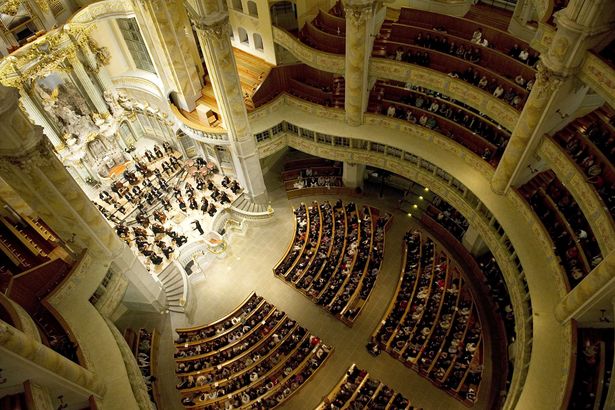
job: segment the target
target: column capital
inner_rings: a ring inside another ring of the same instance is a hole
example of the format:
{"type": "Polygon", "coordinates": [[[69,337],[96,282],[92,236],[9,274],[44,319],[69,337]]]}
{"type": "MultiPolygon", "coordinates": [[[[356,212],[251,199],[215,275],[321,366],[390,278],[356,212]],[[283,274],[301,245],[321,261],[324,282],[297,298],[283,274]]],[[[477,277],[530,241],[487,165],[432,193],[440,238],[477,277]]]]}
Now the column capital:
{"type": "Polygon", "coordinates": [[[229,17],[228,13],[217,9],[215,12],[206,14],[200,8],[196,9],[191,6],[187,1],[185,1],[186,11],[191,22],[195,29],[203,31],[207,35],[218,37],[228,34],[228,28],[226,28],[229,22],[229,17]]]}
{"type": "Polygon", "coordinates": [[[354,26],[360,26],[365,24],[369,18],[369,13],[371,13],[375,4],[377,4],[372,0],[344,0],[343,3],[344,9],[346,13],[346,19],[354,26]]]}

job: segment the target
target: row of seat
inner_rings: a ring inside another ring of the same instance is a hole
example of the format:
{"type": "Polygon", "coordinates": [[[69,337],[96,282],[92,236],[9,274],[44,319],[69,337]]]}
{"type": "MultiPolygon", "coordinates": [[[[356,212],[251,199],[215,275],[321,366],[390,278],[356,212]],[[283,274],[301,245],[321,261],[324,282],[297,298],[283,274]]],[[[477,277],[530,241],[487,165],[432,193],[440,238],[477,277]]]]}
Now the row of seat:
{"type": "Polygon", "coordinates": [[[465,127],[436,113],[432,113],[427,109],[418,108],[410,104],[407,104],[400,101],[388,100],[383,98],[378,101],[378,97],[376,96],[371,99],[368,107],[368,111],[378,114],[386,115],[390,117],[404,120],[427,128],[435,131],[455,141],[473,152],[493,165],[497,165],[498,161],[504,149],[498,147],[465,127]]]}
{"type": "Polygon", "coordinates": [[[485,52],[486,48],[476,45],[468,47],[470,51],[460,44],[455,44],[454,39],[449,45],[444,33],[433,32],[434,40],[429,31],[385,21],[374,44],[373,57],[385,57],[409,63],[417,63],[451,75],[456,78],[460,78],[492,93],[497,97],[504,99],[516,109],[521,109],[529,93],[527,83],[530,82],[530,89],[535,79],[535,70],[507,56],[485,52]],[[496,92],[497,87],[502,89],[496,92]]]}
{"type": "Polygon", "coordinates": [[[370,103],[374,104],[383,100],[399,102],[418,108],[440,118],[455,122],[477,136],[501,150],[505,147],[511,135],[495,122],[486,117],[474,109],[465,105],[442,94],[411,85],[389,80],[390,81],[377,81],[370,96],[370,103]]]}
{"type": "Polygon", "coordinates": [[[354,409],[395,410],[409,410],[414,409],[407,398],[402,395],[380,381],[370,376],[368,372],[359,368],[354,363],[328,395],[323,398],[323,402],[319,404],[316,410],[332,410],[345,408],[354,409]]]}
{"type": "MultiPolygon", "coordinates": [[[[467,267],[475,271],[476,275],[483,281],[498,315],[502,321],[506,334],[507,339],[511,344],[515,339],[515,319],[509,292],[503,275],[492,253],[488,251],[478,256],[471,255],[461,243],[464,235],[469,225],[467,219],[452,206],[436,195],[421,217],[422,223],[437,234],[434,224],[444,228],[456,242],[445,241],[466,263],[467,267]]],[[[445,235],[440,234],[438,239],[443,240],[445,235]]]]}
{"type": "Polygon", "coordinates": [[[461,400],[471,404],[475,402],[478,393],[483,367],[481,326],[471,294],[465,285],[461,272],[452,262],[446,252],[420,231],[406,233],[403,257],[403,269],[394,298],[388,308],[382,321],[374,333],[368,349],[374,353],[384,350],[435,384],[461,400]]]}
{"type": "Polygon", "coordinates": [[[578,165],[580,171],[587,177],[587,181],[592,185],[602,200],[604,205],[611,214],[615,214],[615,166],[612,161],[615,147],[615,131],[613,109],[607,105],[603,108],[576,119],[561,130],[554,134],[553,138],[566,152],[570,160],[578,165]]]}
{"type": "Polygon", "coordinates": [[[225,409],[232,408],[245,408],[258,409],[273,408],[284,402],[306,382],[330,355],[331,349],[291,318],[261,297],[253,294],[229,315],[211,324],[189,329],[176,329],[181,338],[206,336],[201,340],[193,340],[176,347],[177,376],[179,380],[177,387],[182,397],[182,404],[187,408],[225,409]],[[194,356],[181,356],[188,348],[193,350],[198,347],[216,349],[194,356]]]}
{"type": "Polygon", "coordinates": [[[384,237],[387,223],[390,219],[389,214],[379,215],[377,210],[366,206],[359,210],[353,202],[345,204],[339,199],[333,206],[327,201],[320,204],[314,201],[310,207],[302,203],[295,211],[295,236],[286,254],[274,269],[275,275],[285,281],[348,325],[352,325],[368,299],[380,268],[384,250],[384,237]]]}
{"type": "Polygon", "coordinates": [[[602,255],[592,230],[585,216],[568,190],[559,180],[553,171],[546,171],[538,174],[524,185],[519,188],[519,192],[524,196],[545,227],[552,239],[557,254],[567,274],[570,286],[574,287],[596,266],[602,261],[602,255]]]}

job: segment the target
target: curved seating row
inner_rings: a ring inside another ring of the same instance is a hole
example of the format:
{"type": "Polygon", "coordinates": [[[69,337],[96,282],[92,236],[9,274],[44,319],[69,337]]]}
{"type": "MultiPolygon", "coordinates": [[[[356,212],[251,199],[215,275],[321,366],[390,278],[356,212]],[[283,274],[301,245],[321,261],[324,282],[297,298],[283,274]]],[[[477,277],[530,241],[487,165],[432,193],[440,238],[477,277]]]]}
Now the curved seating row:
{"type": "MultiPolygon", "coordinates": [[[[252,293],[245,302],[227,316],[211,324],[187,330],[193,335],[204,336],[202,342],[195,340],[176,347],[176,374],[179,380],[177,387],[182,397],[182,403],[185,408],[225,409],[234,408],[267,409],[274,408],[289,399],[320,367],[333,351],[315,336],[274,306],[252,293]],[[213,347],[205,353],[202,349],[198,354],[188,354],[186,349],[193,350],[213,347]]],[[[187,329],[178,329],[178,334],[185,334],[187,329]]]]}
{"type": "Polygon", "coordinates": [[[503,275],[492,253],[489,251],[477,257],[470,254],[461,242],[469,223],[455,208],[440,198],[436,196],[421,217],[421,221],[442,240],[442,235],[435,229],[434,224],[438,225],[448,232],[455,242],[446,241],[447,246],[451,246],[471,270],[476,272],[476,277],[480,277],[485,284],[487,290],[492,299],[494,306],[504,325],[508,342],[512,343],[515,339],[515,319],[509,292],[503,275]]]}
{"type": "Polygon", "coordinates": [[[474,403],[478,393],[483,370],[482,335],[480,322],[471,294],[465,285],[460,271],[452,262],[446,253],[429,238],[418,230],[406,233],[403,255],[403,270],[396,291],[396,295],[389,306],[382,321],[375,331],[367,348],[374,353],[384,350],[433,383],[468,404],[474,403]]]}
{"type": "Polygon", "coordinates": [[[328,395],[323,398],[323,402],[317,406],[316,410],[332,410],[344,408],[357,409],[390,410],[414,409],[407,398],[402,395],[380,381],[370,376],[368,372],[358,368],[354,363],[342,378],[331,391],[328,395]]]}
{"type": "Polygon", "coordinates": [[[447,118],[431,112],[426,109],[418,108],[410,104],[404,103],[400,101],[382,99],[378,102],[378,97],[373,97],[368,110],[374,113],[383,115],[408,121],[438,132],[467,148],[482,158],[496,165],[500,157],[503,150],[465,127],[447,118]]]}
{"type": "Polygon", "coordinates": [[[353,202],[344,204],[339,199],[333,207],[328,201],[318,204],[315,200],[309,208],[303,203],[295,211],[295,236],[286,254],[274,269],[274,274],[295,288],[345,323],[350,326],[358,316],[369,297],[379,271],[384,249],[384,235],[390,215],[380,215],[377,210],[365,206],[359,211],[353,202]]]}
{"type": "Polygon", "coordinates": [[[524,196],[551,236],[556,251],[567,274],[569,285],[574,287],[596,266],[602,261],[602,255],[592,230],[585,216],[572,196],[552,171],[546,171],[537,175],[525,184],[518,191],[524,196]]]}
{"type": "Polygon", "coordinates": [[[409,84],[404,84],[390,80],[386,81],[378,80],[375,85],[370,96],[370,103],[376,103],[383,100],[401,102],[423,110],[429,111],[432,115],[455,122],[499,149],[503,150],[510,137],[509,133],[496,123],[485,117],[475,110],[451,99],[447,96],[428,90],[420,89],[409,84]]]}
{"type": "Polygon", "coordinates": [[[344,108],[345,98],[345,81],[343,77],[339,76],[335,76],[331,73],[321,71],[304,64],[294,64],[273,68],[269,75],[254,95],[253,101],[256,108],[268,102],[283,92],[287,92],[299,98],[322,105],[338,108],[344,108]]]}
{"type": "Polygon", "coordinates": [[[574,120],[563,129],[554,134],[553,138],[559,145],[563,147],[568,155],[569,160],[576,163],[579,168],[593,186],[611,215],[615,214],[615,166],[612,161],[615,150],[615,130],[613,109],[605,105],[604,107],[574,120]]]}

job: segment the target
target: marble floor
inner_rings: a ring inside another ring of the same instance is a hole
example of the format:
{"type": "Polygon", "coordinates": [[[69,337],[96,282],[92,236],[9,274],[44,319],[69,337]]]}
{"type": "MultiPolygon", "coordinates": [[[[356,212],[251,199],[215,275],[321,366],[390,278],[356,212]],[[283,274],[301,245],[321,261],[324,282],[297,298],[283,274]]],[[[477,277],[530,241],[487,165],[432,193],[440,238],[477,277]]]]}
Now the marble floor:
{"type": "MultiPolygon", "coordinates": [[[[185,316],[173,313],[161,315],[131,313],[120,319],[117,327],[142,326],[156,327],[161,334],[158,374],[161,386],[161,409],[181,409],[180,398],[175,388],[177,381],[174,374],[173,348],[174,328],[204,324],[215,320],[231,311],[253,291],[264,297],[334,348],[333,354],[315,376],[280,408],[296,410],[313,409],[333,387],[352,363],[367,370],[372,375],[406,396],[414,406],[426,409],[465,409],[464,405],[385,353],[373,358],[364,347],[381,318],[394,294],[401,267],[401,244],[403,235],[415,221],[397,209],[397,198],[385,196],[381,200],[376,193],[353,199],[357,204],[368,204],[390,212],[395,216],[387,236],[383,265],[368,303],[351,329],[273,275],[272,268],[284,254],[293,235],[293,219],[291,206],[321,198],[308,197],[291,201],[287,199],[282,187],[278,172],[273,171],[266,176],[270,197],[275,214],[268,222],[251,223],[245,235],[237,235],[232,238],[225,259],[215,259],[200,277],[192,277],[194,294],[198,299],[193,321],[189,321],[185,316]]],[[[486,388],[473,408],[482,409],[488,408],[486,388]]],[[[322,198],[333,201],[337,198],[322,198]]]]}

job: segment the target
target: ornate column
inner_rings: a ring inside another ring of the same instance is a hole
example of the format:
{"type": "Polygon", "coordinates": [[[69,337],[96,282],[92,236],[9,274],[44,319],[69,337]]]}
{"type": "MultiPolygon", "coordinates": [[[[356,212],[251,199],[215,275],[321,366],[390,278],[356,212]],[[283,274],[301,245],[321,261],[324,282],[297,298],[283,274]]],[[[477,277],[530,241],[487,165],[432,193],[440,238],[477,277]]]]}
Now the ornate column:
{"type": "Polygon", "coordinates": [[[17,357],[13,360],[22,360],[26,362],[32,363],[32,370],[36,372],[35,368],[46,370],[47,375],[54,375],[58,378],[57,382],[70,383],[80,387],[83,391],[100,396],[104,394],[105,390],[105,386],[95,374],[73,362],[13,327],[0,320],[0,351],[3,357],[10,355],[17,357]]]}
{"type": "Polygon", "coordinates": [[[514,178],[523,166],[523,160],[530,155],[528,147],[535,146],[545,131],[543,127],[547,113],[554,111],[552,107],[558,95],[557,91],[562,84],[563,78],[541,64],[538,70],[535,83],[530,93],[517,123],[491,181],[492,190],[499,194],[504,194],[512,183],[514,178]]]}
{"type": "Polygon", "coordinates": [[[201,96],[201,64],[192,32],[185,10],[180,0],[133,0],[136,16],[143,34],[144,39],[154,60],[158,74],[166,83],[166,92],[176,92],[179,108],[190,112],[196,108],[196,102],[201,96]]]}
{"type": "Polygon", "coordinates": [[[357,126],[363,123],[363,114],[367,106],[368,94],[368,64],[373,42],[371,35],[373,31],[376,3],[372,0],[343,0],[346,16],[345,85],[345,102],[346,122],[350,125],[357,126]]]}
{"type": "Polygon", "coordinates": [[[573,114],[582,101],[585,90],[580,83],[576,83],[574,76],[584,60],[587,51],[608,35],[613,18],[615,3],[608,0],[598,0],[590,2],[583,0],[571,0],[567,8],[556,15],[557,30],[548,51],[542,55],[535,84],[530,94],[491,182],[492,190],[499,194],[504,194],[510,186],[514,185],[522,169],[526,167],[528,160],[533,154],[544,134],[553,130],[556,125],[561,122],[557,118],[565,118],[573,114]]]}
{"type": "Polygon", "coordinates": [[[229,146],[238,180],[246,190],[253,201],[264,204],[267,200],[267,194],[258,155],[255,139],[251,131],[246,109],[244,102],[236,64],[229,36],[228,14],[220,11],[212,15],[204,16],[189,6],[190,16],[196,28],[200,45],[204,56],[218,106],[222,115],[222,121],[229,134],[230,146],[229,146]]]}
{"type": "Polygon", "coordinates": [[[83,91],[84,97],[90,100],[99,114],[107,114],[109,113],[107,105],[103,97],[100,89],[95,86],[88,74],[83,64],[76,54],[76,49],[67,55],[67,61],[71,69],[71,74],[73,74],[80,89],[83,91]]]}

